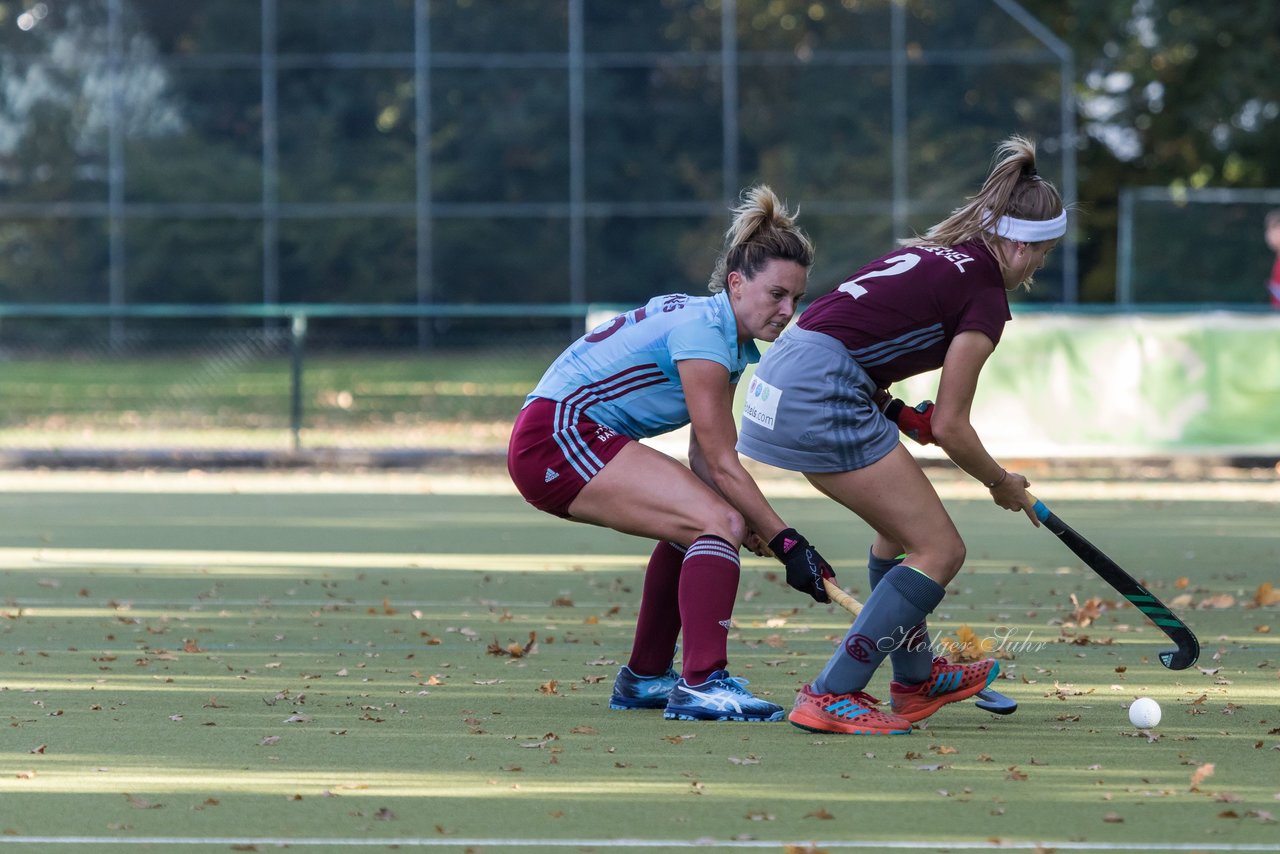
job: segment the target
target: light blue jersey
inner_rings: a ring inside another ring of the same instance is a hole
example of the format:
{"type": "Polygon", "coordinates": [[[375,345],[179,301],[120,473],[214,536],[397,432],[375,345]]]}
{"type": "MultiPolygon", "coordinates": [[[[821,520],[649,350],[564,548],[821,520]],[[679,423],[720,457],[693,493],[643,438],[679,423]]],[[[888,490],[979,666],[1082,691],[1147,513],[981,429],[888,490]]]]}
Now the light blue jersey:
{"type": "Polygon", "coordinates": [[[760,361],[755,342],[738,343],[736,319],[726,291],[708,298],[676,294],[654,297],[644,306],[618,316],[577,340],[550,366],[525,403],[540,397],[562,403],[556,419],[558,424],[569,422],[582,414],[601,425],[635,439],[656,436],[689,424],[690,418],[676,363],[686,359],[704,359],[723,365],[729,372],[731,384],[737,382],[746,366],[760,361]]]}

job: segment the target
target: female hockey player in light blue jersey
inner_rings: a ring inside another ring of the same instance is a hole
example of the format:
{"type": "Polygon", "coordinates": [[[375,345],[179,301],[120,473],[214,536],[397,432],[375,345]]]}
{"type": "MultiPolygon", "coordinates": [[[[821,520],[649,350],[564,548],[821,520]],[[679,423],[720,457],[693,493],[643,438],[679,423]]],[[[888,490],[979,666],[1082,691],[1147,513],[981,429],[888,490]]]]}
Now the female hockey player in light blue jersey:
{"type": "Polygon", "coordinates": [[[659,541],[648,563],[632,652],[615,681],[610,707],[617,709],[663,708],[669,720],[781,721],[782,707],[752,695],[727,669],[727,638],[740,575],[739,548],[745,542],[769,545],[786,567],[788,583],[821,601],[828,601],[821,579],[832,570],[811,545],[774,511],[737,456],[733,389],[746,366],[760,359],[754,340],[774,341],[795,314],[813,259],[813,246],[773,191],[763,185],[747,191],[735,215],[709,286],[712,297],[667,294],[614,318],[572,344],[551,366],[528,398],[514,426],[508,457],[509,471],[521,494],[537,508],[559,516],[659,541]],[[668,432],[690,423],[689,467],[637,440],[668,432]],[[681,674],[671,667],[680,632],[684,641],[681,674]]]}

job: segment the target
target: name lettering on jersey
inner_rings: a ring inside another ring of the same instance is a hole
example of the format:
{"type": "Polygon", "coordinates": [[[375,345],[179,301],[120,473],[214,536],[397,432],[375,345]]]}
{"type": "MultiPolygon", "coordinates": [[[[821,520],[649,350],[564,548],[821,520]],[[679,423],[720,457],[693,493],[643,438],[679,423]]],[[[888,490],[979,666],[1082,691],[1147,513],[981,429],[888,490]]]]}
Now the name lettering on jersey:
{"type": "Polygon", "coordinates": [[[921,251],[930,253],[950,261],[958,268],[960,272],[964,272],[964,265],[972,261],[972,257],[964,253],[958,251],[950,247],[926,246],[914,247],[921,251]]]}
{"type": "Polygon", "coordinates": [[[664,313],[673,311],[684,308],[689,298],[686,294],[675,294],[667,297],[664,301],[662,308],[664,313]]]}
{"type": "Polygon", "coordinates": [[[754,375],[748,386],[743,413],[745,417],[769,430],[774,430],[778,405],[783,392],[754,375]]]}
{"type": "Polygon", "coordinates": [[[615,437],[618,434],[613,429],[606,426],[601,425],[596,428],[595,437],[596,441],[601,442],[606,442],[615,437]]]}

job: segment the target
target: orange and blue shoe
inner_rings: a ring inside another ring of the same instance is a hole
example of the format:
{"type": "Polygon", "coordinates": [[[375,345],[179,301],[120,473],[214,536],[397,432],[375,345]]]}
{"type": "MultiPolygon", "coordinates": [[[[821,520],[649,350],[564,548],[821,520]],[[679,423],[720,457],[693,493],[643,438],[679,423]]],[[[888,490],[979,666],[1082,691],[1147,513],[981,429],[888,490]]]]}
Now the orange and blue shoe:
{"type": "Polygon", "coordinates": [[[947,704],[968,698],[981,691],[991,684],[999,674],[999,666],[996,660],[988,659],[966,664],[954,664],[941,657],[936,657],[933,661],[931,674],[927,680],[917,684],[904,684],[896,681],[890,682],[890,700],[894,712],[912,723],[918,722],[928,717],[947,704]]]}
{"type": "Polygon", "coordinates": [[[866,735],[895,735],[911,733],[911,723],[905,717],[880,711],[877,707],[881,701],[861,691],[841,694],[817,693],[807,683],[797,695],[788,719],[795,726],[813,732],[866,735]]]}

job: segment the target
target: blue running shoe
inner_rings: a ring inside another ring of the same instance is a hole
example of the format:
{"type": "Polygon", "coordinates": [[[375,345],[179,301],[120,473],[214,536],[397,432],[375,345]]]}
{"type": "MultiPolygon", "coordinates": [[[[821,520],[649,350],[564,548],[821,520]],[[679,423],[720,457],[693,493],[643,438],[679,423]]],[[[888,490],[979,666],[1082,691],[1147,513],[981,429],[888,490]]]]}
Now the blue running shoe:
{"type": "Polygon", "coordinates": [[[780,721],[783,717],[783,708],[778,705],[756,698],[744,687],[747,683],[746,679],[732,676],[724,669],[712,673],[705,683],[695,686],[689,686],[682,677],[671,691],[665,709],[664,718],[668,720],[753,721],[780,721]]]}
{"type": "Polygon", "coordinates": [[[653,676],[641,676],[634,673],[627,665],[620,668],[614,684],[609,707],[616,710],[661,709],[667,705],[669,694],[679,680],[679,676],[670,666],[664,674],[653,676]]]}

